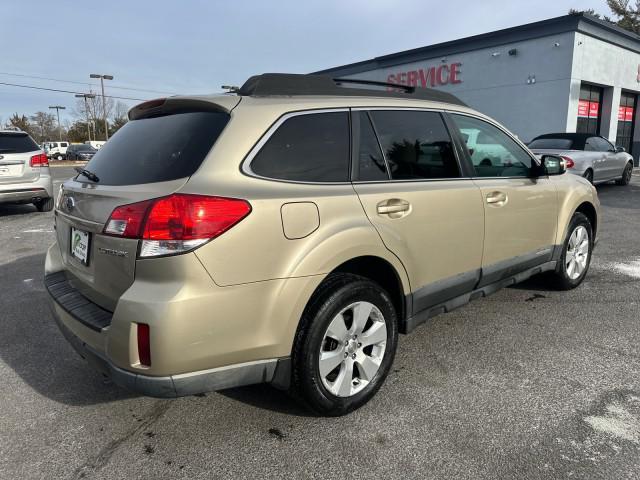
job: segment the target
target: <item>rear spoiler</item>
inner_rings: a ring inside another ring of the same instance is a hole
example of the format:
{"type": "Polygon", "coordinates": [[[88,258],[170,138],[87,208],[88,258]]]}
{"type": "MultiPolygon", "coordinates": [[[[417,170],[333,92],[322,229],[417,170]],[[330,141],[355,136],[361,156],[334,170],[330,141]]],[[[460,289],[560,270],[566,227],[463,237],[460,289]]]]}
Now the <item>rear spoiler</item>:
{"type": "Polygon", "coordinates": [[[144,102],[133,107],[129,110],[128,115],[129,120],[136,120],[144,118],[149,118],[173,114],[195,112],[214,112],[229,113],[230,110],[218,104],[206,100],[182,98],[161,98],[144,102]]]}

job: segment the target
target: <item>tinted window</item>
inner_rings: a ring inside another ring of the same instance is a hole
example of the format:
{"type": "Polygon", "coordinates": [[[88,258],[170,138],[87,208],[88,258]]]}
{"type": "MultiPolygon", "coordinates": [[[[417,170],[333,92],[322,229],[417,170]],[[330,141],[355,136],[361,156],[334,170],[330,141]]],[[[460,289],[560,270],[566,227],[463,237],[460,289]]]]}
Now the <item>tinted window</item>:
{"type": "Polygon", "coordinates": [[[31,138],[28,134],[20,133],[0,133],[0,153],[24,153],[39,150],[38,146],[31,138]]]}
{"type": "Polygon", "coordinates": [[[251,162],[251,170],[258,175],[265,177],[285,180],[315,182],[343,182],[349,180],[349,124],[347,112],[336,112],[296,115],[286,120],[275,132],[251,162]]]}
{"type": "Polygon", "coordinates": [[[373,181],[388,180],[389,178],[383,156],[369,118],[367,112],[359,112],[359,158],[358,163],[359,167],[358,180],[365,181],[373,181]]]}
{"type": "Polygon", "coordinates": [[[67,143],[63,142],[62,144],[61,142],[61,147],[67,147],[68,145],[67,143]]]}
{"type": "MultiPolygon", "coordinates": [[[[229,120],[229,114],[218,112],[190,112],[129,121],[101,148],[85,167],[97,175],[100,184],[113,185],[128,185],[167,181],[187,177],[193,174],[200,165],[229,120]]],[[[88,145],[80,145],[71,150],[83,147],[94,149],[88,145]]],[[[80,181],[89,181],[83,177],[76,177],[80,181]]]]}
{"type": "Polygon", "coordinates": [[[460,130],[478,177],[511,177],[528,176],[533,162],[532,157],[510,137],[500,129],[484,121],[470,117],[459,115],[451,115],[460,130]]]}
{"type": "Polygon", "coordinates": [[[612,148],[608,141],[604,140],[603,138],[597,137],[589,137],[586,141],[584,151],[595,151],[606,152],[612,149],[612,148]]]}
{"type": "Polygon", "coordinates": [[[370,113],[388,163],[392,179],[426,179],[459,177],[460,175],[451,140],[440,115],[435,112],[405,111],[374,111],[370,113]]]}
{"type": "Polygon", "coordinates": [[[98,151],[89,145],[79,145],[77,148],[78,151],[91,151],[89,152],[98,151]]]}
{"type": "Polygon", "coordinates": [[[573,141],[570,139],[562,138],[539,138],[535,139],[528,144],[528,147],[532,149],[544,149],[563,150],[572,149],[573,141]]]}

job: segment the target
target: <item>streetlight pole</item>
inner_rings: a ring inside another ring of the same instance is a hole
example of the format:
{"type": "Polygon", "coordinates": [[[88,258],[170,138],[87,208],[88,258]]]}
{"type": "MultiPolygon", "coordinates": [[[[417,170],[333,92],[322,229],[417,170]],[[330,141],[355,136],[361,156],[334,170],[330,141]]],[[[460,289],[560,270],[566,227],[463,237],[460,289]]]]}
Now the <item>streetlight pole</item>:
{"type": "Polygon", "coordinates": [[[92,99],[95,98],[95,94],[90,93],[88,94],[84,93],[86,94],[76,94],[75,97],[80,98],[84,98],[86,117],[87,115],[87,119],[88,139],[90,143],[91,141],[91,128],[89,114],[89,109],[87,99],[90,98],[92,99]]]}
{"type": "Polygon", "coordinates": [[[56,109],[57,115],[58,128],[59,138],[60,143],[62,140],[61,132],[61,128],[59,114],[59,110],[61,109],[63,110],[67,108],[63,106],[55,105],[57,106],[49,106],[49,109],[56,109]]]}
{"type": "Polygon", "coordinates": [[[99,78],[101,82],[102,97],[103,109],[103,116],[105,132],[105,142],[109,138],[108,134],[108,130],[106,110],[106,100],[104,92],[104,80],[113,80],[114,77],[112,75],[100,74],[90,74],[90,78],[99,78]]]}

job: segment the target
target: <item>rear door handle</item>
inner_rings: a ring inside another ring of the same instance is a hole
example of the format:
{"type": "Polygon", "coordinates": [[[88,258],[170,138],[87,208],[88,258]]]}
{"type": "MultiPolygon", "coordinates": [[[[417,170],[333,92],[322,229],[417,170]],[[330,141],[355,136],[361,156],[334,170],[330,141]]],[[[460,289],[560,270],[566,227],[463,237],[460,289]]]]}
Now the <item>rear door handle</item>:
{"type": "Polygon", "coordinates": [[[383,201],[377,204],[377,213],[383,215],[388,215],[392,218],[398,218],[409,212],[410,208],[410,203],[404,200],[400,199],[391,199],[383,201]]]}
{"type": "Polygon", "coordinates": [[[486,197],[486,203],[497,206],[502,206],[507,203],[508,198],[507,194],[503,192],[496,191],[489,193],[486,197]]]}

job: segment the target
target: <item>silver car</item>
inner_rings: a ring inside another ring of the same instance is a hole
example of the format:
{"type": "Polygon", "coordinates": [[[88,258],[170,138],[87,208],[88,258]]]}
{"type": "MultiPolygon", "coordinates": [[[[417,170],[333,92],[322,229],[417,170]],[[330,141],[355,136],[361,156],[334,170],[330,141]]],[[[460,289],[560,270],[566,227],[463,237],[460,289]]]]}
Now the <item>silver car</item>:
{"type": "Polygon", "coordinates": [[[633,167],[633,157],[625,151],[624,147],[616,147],[603,137],[591,134],[573,133],[552,133],[539,136],[533,139],[527,146],[539,157],[546,154],[559,155],[565,159],[566,166],[569,172],[582,176],[594,184],[607,182],[615,180],[618,185],[628,185],[631,179],[633,167]]]}
{"type": "Polygon", "coordinates": [[[0,130],[0,203],[33,203],[39,211],[52,211],[54,204],[53,183],[49,168],[47,156],[44,152],[27,133],[17,129],[15,130],[0,130]]]}

